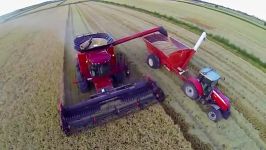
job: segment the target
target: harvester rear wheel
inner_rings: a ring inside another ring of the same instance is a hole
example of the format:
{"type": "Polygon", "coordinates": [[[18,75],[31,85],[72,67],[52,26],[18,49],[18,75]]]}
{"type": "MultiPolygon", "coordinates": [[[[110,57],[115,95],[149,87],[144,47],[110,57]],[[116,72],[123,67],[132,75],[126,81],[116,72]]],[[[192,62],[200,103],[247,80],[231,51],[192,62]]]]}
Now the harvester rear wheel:
{"type": "Polygon", "coordinates": [[[218,110],[214,108],[212,108],[208,113],[208,118],[213,121],[217,122],[217,121],[221,120],[222,116],[222,114],[220,110],[218,108],[218,110]]]}
{"type": "Polygon", "coordinates": [[[185,82],[182,89],[183,89],[184,93],[190,98],[194,100],[198,99],[199,95],[198,96],[198,91],[197,90],[193,84],[189,82],[185,82]]]}
{"type": "Polygon", "coordinates": [[[85,77],[83,77],[78,69],[76,69],[76,78],[78,86],[78,87],[82,93],[88,92],[89,90],[89,85],[86,79],[83,78],[85,77]]]}
{"type": "Polygon", "coordinates": [[[113,75],[113,78],[114,84],[119,84],[123,82],[126,76],[127,78],[130,74],[130,73],[127,60],[125,55],[123,53],[119,52],[117,52],[116,55],[116,64],[119,69],[119,73],[118,71],[117,73],[113,75]]]}
{"type": "Polygon", "coordinates": [[[160,60],[156,55],[152,54],[150,54],[147,58],[147,62],[146,62],[151,68],[156,69],[160,68],[160,60]]]}

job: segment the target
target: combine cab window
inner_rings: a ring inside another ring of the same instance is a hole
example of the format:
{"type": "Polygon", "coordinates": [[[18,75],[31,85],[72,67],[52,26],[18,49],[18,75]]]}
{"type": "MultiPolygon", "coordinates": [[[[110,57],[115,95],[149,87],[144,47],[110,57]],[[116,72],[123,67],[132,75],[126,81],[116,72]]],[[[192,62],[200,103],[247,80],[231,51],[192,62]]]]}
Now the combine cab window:
{"type": "Polygon", "coordinates": [[[103,64],[92,64],[90,70],[91,70],[91,74],[93,77],[97,77],[107,75],[110,71],[110,67],[109,63],[105,63],[103,64]]]}

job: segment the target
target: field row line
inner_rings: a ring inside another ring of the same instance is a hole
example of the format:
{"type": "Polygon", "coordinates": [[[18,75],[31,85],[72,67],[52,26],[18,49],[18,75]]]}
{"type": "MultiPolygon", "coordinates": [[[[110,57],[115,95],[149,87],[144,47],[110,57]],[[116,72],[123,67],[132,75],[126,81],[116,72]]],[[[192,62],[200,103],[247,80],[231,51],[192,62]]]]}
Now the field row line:
{"type": "MultiPolygon", "coordinates": [[[[231,41],[227,39],[218,35],[210,34],[212,33],[207,33],[209,38],[208,39],[221,46],[227,50],[238,56],[244,60],[248,62],[257,68],[266,73],[266,62],[264,62],[259,58],[256,56],[252,54],[247,52],[245,49],[241,48],[230,42],[231,41]]],[[[179,26],[192,32],[198,34],[199,34],[205,31],[199,27],[183,21],[177,19],[171,16],[164,15],[157,12],[153,12],[148,10],[129,5],[106,1],[102,1],[90,0],[92,1],[104,3],[113,5],[127,8],[148,14],[158,18],[162,19],[179,26]]]]}
{"type": "MultiPolygon", "coordinates": [[[[217,11],[217,12],[222,13],[228,15],[232,17],[234,17],[243,21],[251,24],[256,26],[257,27],[262,28],[260,29],[266,30],[266,28],[255,23],[246,19],[230,13],[228,13],[224,11],[216,9],[206,6],[202,5],[187,1],[176,0],[176,2],[184,3],[197,6],[200,7],[202,7],[210,10],[217,11]]],[[[221,7],[223,7],[222,5],[221,7]]],[[[251,17],[253,17],[252,15],[251,17]]]]}
{"type": "MultiPolygon", "coordinates": [[[[258,130],[259,130],[260,135],[264,141],[265,139],[265,135],[266,131],[264,125],[264,124],[261,120],[254,116],[252,115],[254,114],[250,114],[247,112],[243,110],[246,110],[242,108],[248,108],[246,107],[250,105],[246,105],[246,106],[242,103],[247,103],[242,101],[236,101],[240,98],[235,98],[239,96],[234,95],[236,94],[231,93],[229,89],[223,85],[220,85],[220,88],[225,89],[226,89],[226,91],[225,93],[229,96],[232,101],[232,104],[236,110],[238,110],[241,114],[242,112],[244,116],[247,120],[249,122],[258,130]]],[[[198,70],[195,72],[198,72],[199,68],[200,67],[193,64],[190,64],[191,67],[194,68],[193,71],[198,70]]],[[[145,21],[151,24],[155,25],[155,24],[146,20],[145,21]]],[[[193,43],[193,42],[187,39],[185,40],[189,42],[189,43],[193,43]]],[[[253,108],[249,107],[251,110],[256,111],[253,108]]],[[[136,18],[141,19],[137,15],[133,17],[138,17],[136,18]]],[[[170,31],[173,32],[174,34],[174,31],[170,31]]],[[[127,12],[122,12],[125,13],[127,12]]],[[[123,23],[122,21],[121,23],[123,23]]],[[[136,29],[135,31],[137,31],[136,29]]]]}

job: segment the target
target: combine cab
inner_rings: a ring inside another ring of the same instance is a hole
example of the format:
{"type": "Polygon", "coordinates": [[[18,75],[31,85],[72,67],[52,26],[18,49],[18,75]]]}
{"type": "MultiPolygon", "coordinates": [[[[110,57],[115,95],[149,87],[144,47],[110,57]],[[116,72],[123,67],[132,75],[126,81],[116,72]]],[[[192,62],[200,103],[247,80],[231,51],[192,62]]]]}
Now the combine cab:
{"type": "Polygon", "coordinates": [[[161,27],[157,27],[130,36],[115,40],[107,33],[101,33],[84,35],[77,37],[74,41],[75,46],[74,47],[77,52],[76,75],[77,84],[80,92],[85,93],[94,88],[96,89],[96,93],[79,103],[71,106],[64,106],[62,102],[59,103],[59,110],[61,123],[61,127],[65,134],[69,135],[72,131],[80,129],[84,127],[93,127],[114,118],[117,118],[140,109],[142,109],[156,102],[163,101],[165,97],[163,91],[157,86],[155,82],[148,78],[138,82],[121,86],[116,86],[123,83],[124,79],[130,75],[129,67],[125,57],[122,53],[115,52],[115,46],[140,37],[156,32],[158,32],[167,36],[166,31],[161,27]]]}
{"type": "Polygon", "coordinates": [[[191,48],[173,38],[164,35],[160,33],[157,33],[145,36],[143,39],[146,44],[149,54],[147,58],[147,63],[151,68],[156,69],[160,68],[161,66],[165,66],[168,70],[174,72],[178,77],[184,81],[182,88],[185,94],[189,97],[194,100],[199,100],[203,104],[209,104],[211,108],[208,113],[209,119],[213,121],[217,121],[223,118],[227,119],[230,115],[230,102],[228,98],[216,87],[220,76],[214,69],[208,67],[201,69],[197,77],[190,75],[188,71],[187,66],[191,59],[197,51],[199,47],[206,37],[206,33],[204,31],[196,44],[195,44],[194,48],[191,48]]]}

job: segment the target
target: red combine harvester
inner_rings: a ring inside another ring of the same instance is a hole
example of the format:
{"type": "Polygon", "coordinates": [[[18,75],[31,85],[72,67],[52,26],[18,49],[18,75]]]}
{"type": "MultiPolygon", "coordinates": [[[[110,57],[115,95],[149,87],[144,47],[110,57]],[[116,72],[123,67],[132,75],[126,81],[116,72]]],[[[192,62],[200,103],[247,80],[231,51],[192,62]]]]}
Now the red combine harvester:
{"type": "Polygon", "coordinates": [[[102,33],[83,35],[74,39],[74,47],[77,52],[76,77],[79,90],[84,93],[89,91],[93,87],[95,87],[97,93],[84,100],[77,104],[69,106],[64,106],[62,102],[59,103],[59,108],[61,127],[65,134],[68,135],[74,130],[80,129],[86,126],[93,127],[114,118],[117,118],[148,106],[158,101],[163,101],[165,97],[163,91],[157,86],[155,82],[148,78],[139,82],[116,87],[120,83],[122,83],[125,77],[130,75],[129,67],[123,54],[115,52],[115,46],[140,37],[153,33],[158,32],[163,35],[167,36],[167,32],[161,27],[158,27],[116,40],[114,40],[108,33],[102,33]]]}
{"type": "Polygon", "coordinates": [[[218,80],[220,79],[220,75],[212,68],[208,67],[201,69],[197,77],[189,75],[188,71],[187,66],[189,62],[203,41],[206,37],[206,33],[204,31],[195,46],[191,48],[172,38],[168,37],[164,34],[157,33],[146,36],[143,38],[148,50],[149,54],[147,58],[147,63],[151,68],[156,69],[160,68],[163,65],[170,71],[175,73],[178,77],[184,81],[182,88],[185,94],[192,99],[200,101],[203,104],[208,104],[212,107],[208,113],[209,119],[213,121],[219,121],[222,117],[226,119],[230,116],[230,102],[229,98],[224,95],[217,87],[218,80]]]}

